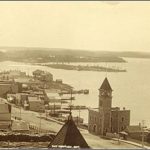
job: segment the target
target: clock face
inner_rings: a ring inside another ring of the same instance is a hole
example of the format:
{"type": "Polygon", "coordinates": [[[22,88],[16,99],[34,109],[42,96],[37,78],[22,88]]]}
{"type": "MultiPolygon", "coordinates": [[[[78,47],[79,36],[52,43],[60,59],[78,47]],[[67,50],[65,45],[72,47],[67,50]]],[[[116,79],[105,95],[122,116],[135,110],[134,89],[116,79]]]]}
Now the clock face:
{"type": "Polygon", "coordinates": [[[102,91],[101,94],[101,96],[111,96],[111,92],[106,91],[102,91]]]}
{"type": "Polygon", "coordinates": [[[101,92],[102,97],[104,94],[104,92],[101,92]]]}
{"type": "Polygon", "coordinates": [[[110,96],[110,92],[107,92],[107,95],[110,96]]]}

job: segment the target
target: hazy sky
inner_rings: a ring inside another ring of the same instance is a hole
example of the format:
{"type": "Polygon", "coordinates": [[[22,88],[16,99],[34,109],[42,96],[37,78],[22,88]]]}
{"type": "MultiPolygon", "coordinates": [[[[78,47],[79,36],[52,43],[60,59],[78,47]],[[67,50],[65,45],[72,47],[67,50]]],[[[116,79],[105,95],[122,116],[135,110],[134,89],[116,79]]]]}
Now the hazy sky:
{"type": "Polygon", "coordinates": [[[127,51],[150,51],[150,2],[138,2],[130,1],[122,2],[94,2],[90,1],[80,2],[75,1],[69,2],[59,2],[61,1],[53,2],[48,1],[42,2],[43,1],[29,2],[30,1],[23,2],[11,1],[6,2],[2,1],[0,3],[0,46],[10,46],[41,47],[58,48],[62,48],[85,49],[90,50],[127,51]]]}

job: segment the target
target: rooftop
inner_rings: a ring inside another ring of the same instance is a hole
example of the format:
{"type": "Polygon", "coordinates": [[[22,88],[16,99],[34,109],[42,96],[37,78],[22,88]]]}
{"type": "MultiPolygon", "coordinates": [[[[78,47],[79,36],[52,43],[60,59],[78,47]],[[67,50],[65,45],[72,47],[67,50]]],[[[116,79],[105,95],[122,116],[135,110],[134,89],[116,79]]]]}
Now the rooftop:
{"type": "Polygon", "coordinates": [[[79,130],[75,124],[73,120],[71,114],[68,118],[67,122],[66,122],[57,134],[56,136],[49,145],[48,147],[58,146],[62,146],[62,145],[74,147],[75,146],[79,146],[81,148],[89,148],[89,147],[79,130]]]}
{"type": "Polygon", "coordinates": [[[12,126],[12,131],[19,131],[23,130],[24,131],[28,131],[29,130],[29,126],[28,123],[21,121],[13,121],[12,126]]]}
{"type": "Polygon", "coordinates": [[[133,125],[129,126],[124,130],[129,133],[138,132],[142,132],[141,127],[138,125],[133,125]]]}
{"type": "Polygon", "coordinates": [[[112,89],[108,81],[107,77],[106,77],[103,82],[100,88],[98,89],[101,90],[105,90],[112,91],[112,89]]]}
{"type": "Polygon", "coordinates": [[[34,101],[41,101],[41,99],[39,97],[33,96],[34,97],[30,96],[28,98],[29,102],[34,101]]]}
{"type": "Polygon", "coordinates": [[[125,108],[124,106],[123,109],[120,109],[120,107],[113,107],[112,106],[111,111],[131,111],[126,109],[125,108]]]}
{"type": "Polygon", "coordinates": [[[11,111],[11,105],[1,102],[0,103],[0,113],[10,113],[11,111]]]}

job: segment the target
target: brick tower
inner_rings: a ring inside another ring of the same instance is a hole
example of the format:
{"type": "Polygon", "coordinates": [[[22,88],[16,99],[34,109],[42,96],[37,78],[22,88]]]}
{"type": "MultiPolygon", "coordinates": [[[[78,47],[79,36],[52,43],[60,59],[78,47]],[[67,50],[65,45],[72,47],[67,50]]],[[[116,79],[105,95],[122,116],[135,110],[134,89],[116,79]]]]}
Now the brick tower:
{"type": "Polygon", "coordinates": [[[103,133],[105,136],[106,132],[110,132],[111,130],[111,114],[112,98],[112,89],[108,81],[107,77],[106,77],[103,82],[100,88],[99,89],[99,112],[102,113],[103,113],[103,133]]]}

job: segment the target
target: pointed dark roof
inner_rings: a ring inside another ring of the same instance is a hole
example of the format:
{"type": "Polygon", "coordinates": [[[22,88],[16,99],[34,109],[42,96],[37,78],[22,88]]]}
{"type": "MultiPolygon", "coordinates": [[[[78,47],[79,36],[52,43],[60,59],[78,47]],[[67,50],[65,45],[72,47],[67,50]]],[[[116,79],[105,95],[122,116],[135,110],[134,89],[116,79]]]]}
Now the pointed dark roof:
{"type": "Polygon", "coordinates": [[[112,89],[108,81],[107,77],[106,77],[103,82],[99,90],[105,90],[112,91],[112,89]]]}
{"type": "Polygon", "coordinates": [[[67,121],[60,130],[57,134],[56,136],[49,145],[48,147],[57,146],[79,146],[81,148],[89,148],[89,147],[82,135],[75,124],[72,118],[72,116],[69,116],[69,117],[67,121]]]}

